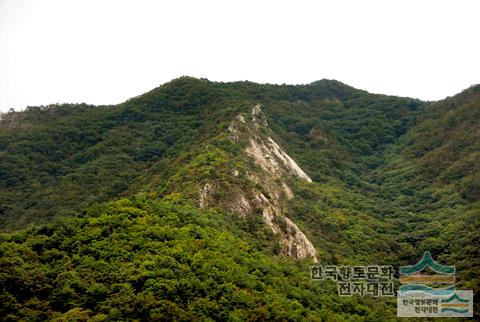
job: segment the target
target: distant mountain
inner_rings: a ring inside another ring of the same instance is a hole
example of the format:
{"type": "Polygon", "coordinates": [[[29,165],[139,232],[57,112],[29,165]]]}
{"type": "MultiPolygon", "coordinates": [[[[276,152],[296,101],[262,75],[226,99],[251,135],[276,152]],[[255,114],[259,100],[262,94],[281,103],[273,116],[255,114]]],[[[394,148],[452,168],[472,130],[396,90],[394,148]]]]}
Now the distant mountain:
{"type": "Polygon", "coordinates": [[[438,102],[425,102],[414,99],[372,94],[332,80],[322,80],[306,85],[262,85],[249,82],[219,83],[184,76],[116,106],[62,105],[29,108],[24,112],[4,113],[0,120],[0,226],[3,230],[0,252],[0,285],[2,289],[0,314],[7,320],[83,319],[110,320],[188,320],[209,318],[215,320],[329,320],[333,319],[376,320],[395,317],[394,300],[367,298],[338,298],[333,282],[311,283],[307,266],[314,262],[348,265],[386,264],[395,266],[412,264],[428,249],[437,260],[457,266],[457,286],[474,290],[478,304],[480,185],[480,86],[474,86],[457,95],[438,102]]]}

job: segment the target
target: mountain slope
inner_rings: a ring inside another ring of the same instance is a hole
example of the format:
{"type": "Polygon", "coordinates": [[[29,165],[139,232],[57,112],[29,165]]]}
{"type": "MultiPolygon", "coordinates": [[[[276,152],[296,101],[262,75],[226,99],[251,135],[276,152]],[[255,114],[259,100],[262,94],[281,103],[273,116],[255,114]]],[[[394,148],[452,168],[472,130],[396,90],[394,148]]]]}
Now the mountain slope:
{"type": "Polygon", "coordinates": [[[428,250],[441,262],[457,266],[457,286],[474,290],[478,300],[480,203],[478,198],[480,99],[478,85],[438,103],[368,93],[334,81],[324,80],[305,85],[261,85],[248,82],[222,83],[183,77],[116,106],[65,105],[35,108],[2,116],[0,123],[0,225],[5,231],[0,259],[4,262],[1,278],[7,316],[41,319],[41,306],[49,312],[46,318],[78,316],[114,319],[149,319],[155,307],[172,318],[248,319],[257,316],[274,319],[377,319],[394,317],[393,302],[387,299],[356,298],[338,300],[334,284],[320,283],[328,289],[324,292],[308,283],[308,265],[315,260],[325,264],[358,265],[409,265],[428,250]],[[226,287],[226,298],[239,291],[248,295],[230,307],[222,296],[210,298],[205,290],[192,294],[168,293],[180,287],[166,260],[172,254],[157,254],[148,247],[158,242],[170,252],[180,247],[179,269],[192,273],[189,279],[207,281],[216,289],[226,287]],[[192,252],[187,245],[209,243],[226,264],[224,268],[234,284],[244,277],[250,281],[260,268],[250,264],[240,277],[234,267],[257,258],[273,269],[263,273],[262,282],[230,287],[214,276],[197,275],[197,262],[182,259],[201,255],[205,264],[220,263],[201,247],[192,252]],[[127,279],[122,270],[104,267],[124,267],[117,250],[142,270],[140,282],[127,279]],[[75,274],[88,270],[87,279],[80,278],[79,285],[65,285],[53,277],[65,271],[75,274]],[[49,267],[50,254],[66,260],[61,268],[49,267]],[[192,222],[210,234],[190,238],[192,222]],[[131,311],[118,311],[123,297],[139,299],[129,304],[131,311]],[[43,286],[37,286],[28,271],[37,272],[43,286]],[[225,315],[209,315],[206,308],[220,308],[225,315]],[[251,250],[238,254],[232,245],[244,245],[251,250]],[[281,293],[273,283],[278,277],[287,291],[281,293]],[[147,275],[149,265],[158,265],[157,275],[147,275]],[[29,289],[25,296],[8,286],[12,283],[19,289],[29,289]],[[267,303],[274,292],[280,292],[270,307],[267,303]],[[98,292],[102,294],[97,306],[91,303],[98,292]],[[62,246],[58,238],[66,238],[72,246],[62,246]],[[23,264],[18,271],[12,267],[17,259],[23,264]],[[141,308],[146,295],[152,306],[141,308]],[[258,304],[262,312],[246,313],[258,304]],[[58,292],[70,300],[58,301],[58,292]],[[150,288],[149,283],[162,283],[158,288],[150,288]],[[213,245],[218,236],[223,244],[213,245]],[[276,311],[276,305],[290,308],[276,311]],[[30,225],[30,230],[14,231],[30,225]],[[317,295],[321,302],[312,304],[317,295]],[[300,289],[295,279],[303,281],[300,289]]]}
{"type": "Polygon", "coordinates": [[[131,193],[137,178],[151,170],[151,175],[163,175],[170,167],[170,161],[197,143],[207,140],[226,127],[236,115],[260,102],[270,119],[272,128],[293,158],[299,162],[315,181],[328,181],[336,179],[353,184],[358,181],[357,175],[369,162],[378,163],[374,157],[364,158],[357,144],[351,142],[365,136],[359,147],[368,151],[384,145],[383,133],[390,137],[400,130],[389,123],[407,123],[400,115],[409,115],[412,100],[374,95],[359,91],[334,81],[323,81],[303,86],[258,85],[251,83],[216,83],[184,77],[173,81],[143,95],[116,106],[97,107],[82,105],[31,107],[25,112],[5,116],[0,123],[0,149],[1,153],[0,192],[0,226],[7,229],[25,226],[32,222],[47,222],[52,216],[69,215],[97,201],[104,201],[131,193]],[[315,131],[307,138],[313,127],[330,135],[330,143],[322,148],[315,131]],[[365,120],[372,120],[372,126],[364,127],[365,120]],[[358,117],[357,113],[367,113],[370,117],[358,117]],[[356,160],[359,156],[363,158],[360,163],[356,160]]]}
{"type": "Polygon", "coordinates": [[[117,106],[96,107],[88,106],[53,106],[38,108],[30,108],[25,112],[4,117],[0,124],[0,170],[0,206],[1,227],[12,228],[28,225],[30,221],[45,222],[54,216],[63,215],[67,216],[83,209],[94,202],[110,200],[126,192],[135,179],[160,160],[167,160],[192,146],[195,139],[217,131],[213,125],[225,116],[221,112],[229,105],[217,91],[205,87],[203,83],[186,79],[180,79],[148,94],[133,99],[117,106]],[[13,116],[16,120],[13,127],[9,121],[13,116]]]}
{"type": "Polygon", "coordinates": [[[312,321],[331,320],[359,321],[378,320],[387,315],[392,316],[392,301],[388,305],[370,298],[337,298],[335,283],[312,283],[305,265],[285,258],[273,256],[252,241],[250,235],[236,226],[240,223],[227,213],[200,210],[192,205],[179,205],[172,202],[153,200],[143,196],[92,207],[84,216],[60,220],[53,224],[10,235],[1,235],[0,272],[0,319],[4,321],[28,320],[33,321],[102,321],[135,320],[149,321],[236,320],[308,320],[312,321]]]}

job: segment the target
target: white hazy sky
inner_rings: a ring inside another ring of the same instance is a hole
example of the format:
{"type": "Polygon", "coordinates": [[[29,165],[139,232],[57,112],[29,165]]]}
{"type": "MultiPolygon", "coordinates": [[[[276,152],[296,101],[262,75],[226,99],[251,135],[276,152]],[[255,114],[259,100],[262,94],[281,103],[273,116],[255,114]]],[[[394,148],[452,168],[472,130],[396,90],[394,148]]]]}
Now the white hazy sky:
{"type": "Polygon", "coordinates": [[[112,104],[140,94],[181,75],[201,77],[216,81],[248,80],[263,83],[307,83],[323,78],[336,79],[353,86],[373,92],[436,100],[452,95],[480,81],[480,0],[400,0],[262,1],[243,1],[177,0],[173,1],[69,0],[0,0],[0,112],[12,107],[18,110],[27,106],[62,102],[104,104],[112,104]]]}

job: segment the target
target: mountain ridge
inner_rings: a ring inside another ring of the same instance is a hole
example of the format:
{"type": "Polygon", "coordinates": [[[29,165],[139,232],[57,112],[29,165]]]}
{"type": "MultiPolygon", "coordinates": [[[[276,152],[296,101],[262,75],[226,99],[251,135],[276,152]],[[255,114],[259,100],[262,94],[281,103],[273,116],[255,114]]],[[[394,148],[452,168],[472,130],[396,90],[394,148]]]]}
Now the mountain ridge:
{"type": "MultiPolygon", "coordinates": [[[[175,294],[163,281],[180,288],[162,257],[167,256],[179,269],[188,271],[191,284],[200,276],[216,286],[222,287],[198,270],[199,262],[184,259],[194,256],[207,256],[206,266],[214,262],[216,273],[222,267],[204,247],[205,243],[233,258],[224,269],[235,275],[231,268],[248,260],[248,286],[235,279],[228,281],[256,298],[248,297],[251,305],[261,303],[263,318],[289,316],[293,311],[279,313],[263,302],[262,293],[255,293],[253,272],[265,270],[249,261],[259,257],[277,278],[282,270],[296,272],[282,280],[289,293],[275,297],[277,303],[299,305],[297,320],[315,315],[348,319],[334,303],[338,301],[360,320],[383,317],[381,310],[392,313],[392,303],[382,299],[378,307],[369,299],[334,300],[335,290],[327,283],[328,295],[307,284],[308,265],[314,262],[343,265],[387,264],[396,266],[412,264],[427,250],[440,262],[457,266],[459,287],[473,289],[478,299],[480,263],[477,258],[480,199],[478,158],[480,154],[480,86],[474,86],[455,96],[435,102],[368,93],[334,81],[320,81],[305,85],[264,85],[248,82],[220,83],[186,77],[177,79],[118,105],[97,107],[83,104],[33,107],[24,112],[15,112],[0,121],[0,222],[2,245],[0,260],[5,262],[2,285],[7,314],[26,318],[17,308],[27,306],[37,296],[49,311],[47,318],[77,314],[92,317],[102,313],[110,319],[146,318],[149,313],[140,308],[145,295],[175,317],[194,318],[197,307],[186,302],[204,301],[213,306],[220,304],[203,293],[175,294]],[[123,267],[121,256],[135,256],[133,262],[141,273],[136,280],[128,282],[108,267],[109,278],[131,286],[109,286],[103,277],[109,264],[123,267]],[[68,264],[77,284],[72,286],[52,277],[62,273],[59,269],[42,263],[57,255],[68,264]],[[118,309],[118,298],[125,298],[123,294],[143,299],[132,305],[133,314],[118,309]],[[249,251],[239,256],[228,242],[215,242],[216,236],[238,243],[242,239],[249,251]],[[28,272],[31,267],[45,282],[39,294],[28,272]],[[157,267],[153,276],[140,267],[150,267],[142,252],[155,257],[157,267]],[[166,253],[156,258],[148,244],[160,242],[166,253]],[[98,307],[91,304],[95,291],[102,295],[98,307]],[[73,303],[64,302],[46,289],[53,289],[73,303]],[[302,281],[306,294],[294,287],[296,278],[302,281]],[[322,294],[323,303],[312,303],[315,294],[322,294]],[[89,267],[89,278],[80,277],[83,267],[89,267]],[[30,290],[22,295],[9,285],[30,290]],[[16,260],[22,263],[17,272],[13,267],[16,260]],[[107,249],[109,240],[118,248],[107,249]],[[190,243],[196,245],[193,250],[185,250],[190,243]]],[[[261,287],[277,291],[268,274],[261,275],[261,287]]],[[[221,320],[234,311],[222,303],[227,315],[214,317],[221,320]]],[[[40,314],[38,306],[27,314],[40,314]]]]}

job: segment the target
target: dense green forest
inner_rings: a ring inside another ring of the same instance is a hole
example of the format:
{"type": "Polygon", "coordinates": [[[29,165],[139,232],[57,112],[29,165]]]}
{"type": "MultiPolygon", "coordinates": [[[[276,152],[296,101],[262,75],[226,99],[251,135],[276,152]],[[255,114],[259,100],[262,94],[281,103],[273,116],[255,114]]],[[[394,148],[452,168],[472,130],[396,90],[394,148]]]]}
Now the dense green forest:
{"type": "Polygon", "coordinates": [[[29,107],[26,111],[5,113],[0,120],[0,303],[0,319],[7,321],[28,320],[88,321],[149,320],[252,320],[373,321],[396,320],[395,298],[338,297],[335,282],[310,280],[309,266],[313,264],[313,258],[290,258],[283,253],[279,239],[265,223],[259,209],[251,209],[248,215],[238,215],[230,207],[241,194],[252,200],[256,191],[261,192],[272,202],[278,185],[289,184],[295,197],[281,202],[282,210],[312,242],[321,264],[362,265],[411,265],[427,250],[440,262],[456,266],[458,288],[473,289],[478,304],[480,254],[480,86],[474,86],[453,97],[436,102],[373,94],[328,79],[305,85],[262,85],[249,82],[221,83],[184,76],[116,106],[64,105],[29,107]],[[258,130],[259,143],[271,135],[312,179],[312,183],[294,177],[270,178],[244,152],[252,137],[252,126],[232,139],[232,121],[241,116],[248,119],[254,104],[260,104],[269,126],[258,130]],[[216,187],[208,205],[199,207],[199,192],[210,184],[216,187]]]}

